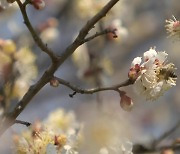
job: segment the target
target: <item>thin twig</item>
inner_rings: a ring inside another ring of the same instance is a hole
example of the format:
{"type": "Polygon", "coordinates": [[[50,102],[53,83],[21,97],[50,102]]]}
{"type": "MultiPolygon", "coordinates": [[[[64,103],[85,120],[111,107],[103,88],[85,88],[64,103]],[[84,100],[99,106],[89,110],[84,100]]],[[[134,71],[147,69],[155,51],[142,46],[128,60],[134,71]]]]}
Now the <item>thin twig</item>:
{"type": "Polygon", "coordinates": [[[19,120],[15,120],[15,122],[13,123],[25,125],[27,127],[28,127],[32,124],[31,123],[24,121],[19,120]]]}
{"type": "Polygon", "coordinates": [[[42,41],[34,29],[30,22],[26,11],[26,7],[29,2],[30,4],[30,1],[28,0],[23,3],[22,4],[20,0],[16,0],[17,4],[18,4],[22,14],[24,20],[24,24],[25,23],[33,38],[35,42],[40,48],[43,51],[50,56],[51,60],[53,61],[57,61],[57,58],[51,49],[48,48],[42,41]]]}
{"type": "Polygon", "coordinates": [[[115,36],[117,36],[115,33],[116,29],[111,30],[113,29],[106,29],[100,32],[97,32],[93,35],[84,39],[82,43],[84,43],[94,39],[94,38],[98,37],[102,35],[107,35],[105,34],[111,33],[115,36]]]}
{"type": "Polygon", "coordinates": [[[130,80],[129,79],[124,82],[121,83],[113,86],[108,87],[104,87],[98,88],[100,87],[96,88],[88,89],[83,89],[78,87],[74,85],[69,82],[57,77],[54,77],[55,79],[59,81],[59,83],[68,87],[74,91],[74,92],[84,94],[91,94],[103,91],[112,90],[120,92],[119,91],[118,89],[121,87],[129,86],[130,85],[134,83],[134,81],[130,80]]]}

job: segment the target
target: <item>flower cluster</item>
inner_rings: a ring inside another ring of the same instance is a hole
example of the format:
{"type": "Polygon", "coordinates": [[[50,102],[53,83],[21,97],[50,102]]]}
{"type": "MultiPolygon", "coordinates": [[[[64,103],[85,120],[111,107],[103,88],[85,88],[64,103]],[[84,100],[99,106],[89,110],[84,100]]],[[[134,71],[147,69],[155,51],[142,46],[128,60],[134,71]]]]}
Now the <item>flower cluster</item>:
{"type": "Polygon", "coordinates": [[[180,39],[180,21],[178,20],[173,16],[173,19],[166,20],[167,25],[165,26],[167,31],[168,32],[170,37],[174,37],[176,39],[180,39]]]}
{"type": "Polygon", "coordinates": [[[12,40],[0,40],[0,60],[1,58],[0,65],[0,82],[3,86],[1,91],[3,91],[0,95],[2,99],[1,99],[0,103],[2,106],[3,102],[5,107],[11,99],[20,99],[25,93],[28,89],[34,79],[36,78],[37,74],[37,68],[35,64],[35,60],[36,60],[35,56],[29,48],[24,47],[17,50],[16,45],[12,40]]]}
{"type": "Polygon", "coordinates": [[[29,130],[26,131],[19,135],[14,133],[13,139],[14,143],[14,147],[17,153],[20,154],[26,153],[31,154],[37,153],[46,154],[44,153],[51,154],[76,154],[81,153],[92,154],[90,153],[99,154],[106,154],[110,153],[115,154],[132,154],[132,143],[125,137],[121,126],[118,120],[112,120],[112,116],[105,114],[101,112],[94,115],[98,115],[98,119],[96,116],[83,124],[83,125],[77,122],[75,116],[73,112],[65,112],[61,109],[57,109],[56,111],[52,112],[49,116],[43,123],[37,122],[32,125],[29,130]]]}
{"type": "Polygon", "coordinates": [[[145,96],[146,100],[154,100],[158,98],[160,96],[167,90],[176,85],[176,79],[177,77],[174,72],[176,68],[175,67],[173,63],[167,63],[167,58],[168,54],[165,52],[157,52],[155,49],[151,48],[149,50],[145,52],[143,56],[143,61],[144,61],[141,65],[142,59],[142,57],[138,57],[133,60],[129,73],[129,78],[133,80],[137,80],[135,82],[134,88],[135,86],[135,91],[142,95],[143,96],[145,96]]]}
{"type": "Polygon", "coordinates": [[[106,0],[97,0],[99,1],[93,0],[87,0],[89,1],[83,0],[77,0],[77,9],[80,14],[78,14],[82,17],[92,16],[93,15],[99,11],[108,1],[106,0]]]}
{"type": "Polygon", "coordinates": [[[80,125],[76,122],[74,114],[72,112],[66,113],[61,109],[59,109],[51,113],[47,119],[44,123],[37,122],[30,127],[30,129],[24,132],[20,135],[14,134],[13,139],[16,151],[19,154],[27,153],[30,154],[38,153],[45,154],[47,153],[52,154],[60,154],[58,153],[65,154],[78,154],[78,152],[76,151],[78,143],[80,139],[79,132],[80,125]]]}

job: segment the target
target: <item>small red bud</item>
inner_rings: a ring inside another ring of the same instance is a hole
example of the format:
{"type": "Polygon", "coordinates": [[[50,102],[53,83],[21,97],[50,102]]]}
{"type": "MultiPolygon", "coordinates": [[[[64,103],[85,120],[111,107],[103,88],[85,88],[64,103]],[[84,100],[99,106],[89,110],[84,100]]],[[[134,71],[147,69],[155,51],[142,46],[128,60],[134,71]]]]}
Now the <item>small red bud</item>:
{"type": "Polygon", "coordinates": [[[52,78],[50,81],[50,85],[53,87],[58,87],[59,86],[59,82],[56,78],[52,78]]]}

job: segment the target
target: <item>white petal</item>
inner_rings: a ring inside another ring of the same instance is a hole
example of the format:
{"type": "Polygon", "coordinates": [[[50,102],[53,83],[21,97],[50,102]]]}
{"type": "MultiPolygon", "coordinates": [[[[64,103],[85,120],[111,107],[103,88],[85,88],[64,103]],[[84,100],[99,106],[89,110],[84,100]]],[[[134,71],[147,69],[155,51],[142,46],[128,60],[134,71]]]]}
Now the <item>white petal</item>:
{"type": "Polygon", "coordinates": [[[147,59],[155,58],[157,54],[156,50],[151,48],[149,50],[145,52],[143,57],[144,59],[145,62],[147,59]]]}
{"type": "Polygon", "coordinates": [[[136,64],[140,64],[142,60],[142,57],[138,57],[134,58],[133,62],[132,60],[131,68],[135,66],[136,64]]]}
{"type": "Polygon", "coordinates": [[[135,83],[134,86],[134,90],[137,94],[141,94],[145,91],[145,87],[143,85],[141,80],[141,76],[139,77],[138,78],[135,83]]]}
{"type": "Polygon", "coordinates": [[[168,54],[165,52],[158,52],[156,57],[159,61],[161,64],[167,59],[168,54]]]}
{"type": "Polygon", "coordinates": [[[155,57],[150,58],[148,61],[147,61],[142,64],[142,66],[143,66],[147,69],[154,69],[156,67],[154,63],[155,59],[155,57]]]}

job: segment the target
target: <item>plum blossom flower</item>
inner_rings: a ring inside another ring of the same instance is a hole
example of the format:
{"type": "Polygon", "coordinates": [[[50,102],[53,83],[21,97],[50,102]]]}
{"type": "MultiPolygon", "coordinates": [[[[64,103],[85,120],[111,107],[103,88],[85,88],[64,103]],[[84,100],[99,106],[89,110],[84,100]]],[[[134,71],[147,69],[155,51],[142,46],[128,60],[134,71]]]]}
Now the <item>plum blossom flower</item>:
{"type": "Polygon", "coordinates": [[[165,52],[158,52],[154,49],[156,48],[151,48],[143,54],[143,64],[141,58],[142,57],[138,57],[133,60],[130,70],[128,74],[130,79],[136,80],[134,85],[135,89],[136,92],[144,96],[145,96],[146,100],[154,100],[161,96],[166,91],[171,88],[171,87],[176,85],[176,81],[177,77],[174,72],[176,68],[175,67],[173,63],[167,63],[167,58],[168,54],[165,52]]]}
{"type": "Polygon", "coordinates": [[[180,39],[180,21],[178,20],[173,16],[172,15],[173,19],[166,20],[167,25],[165,26],[167,31],[167,34],[168,32],[170,37],[174,37],[176,39],[180,39]]]}

